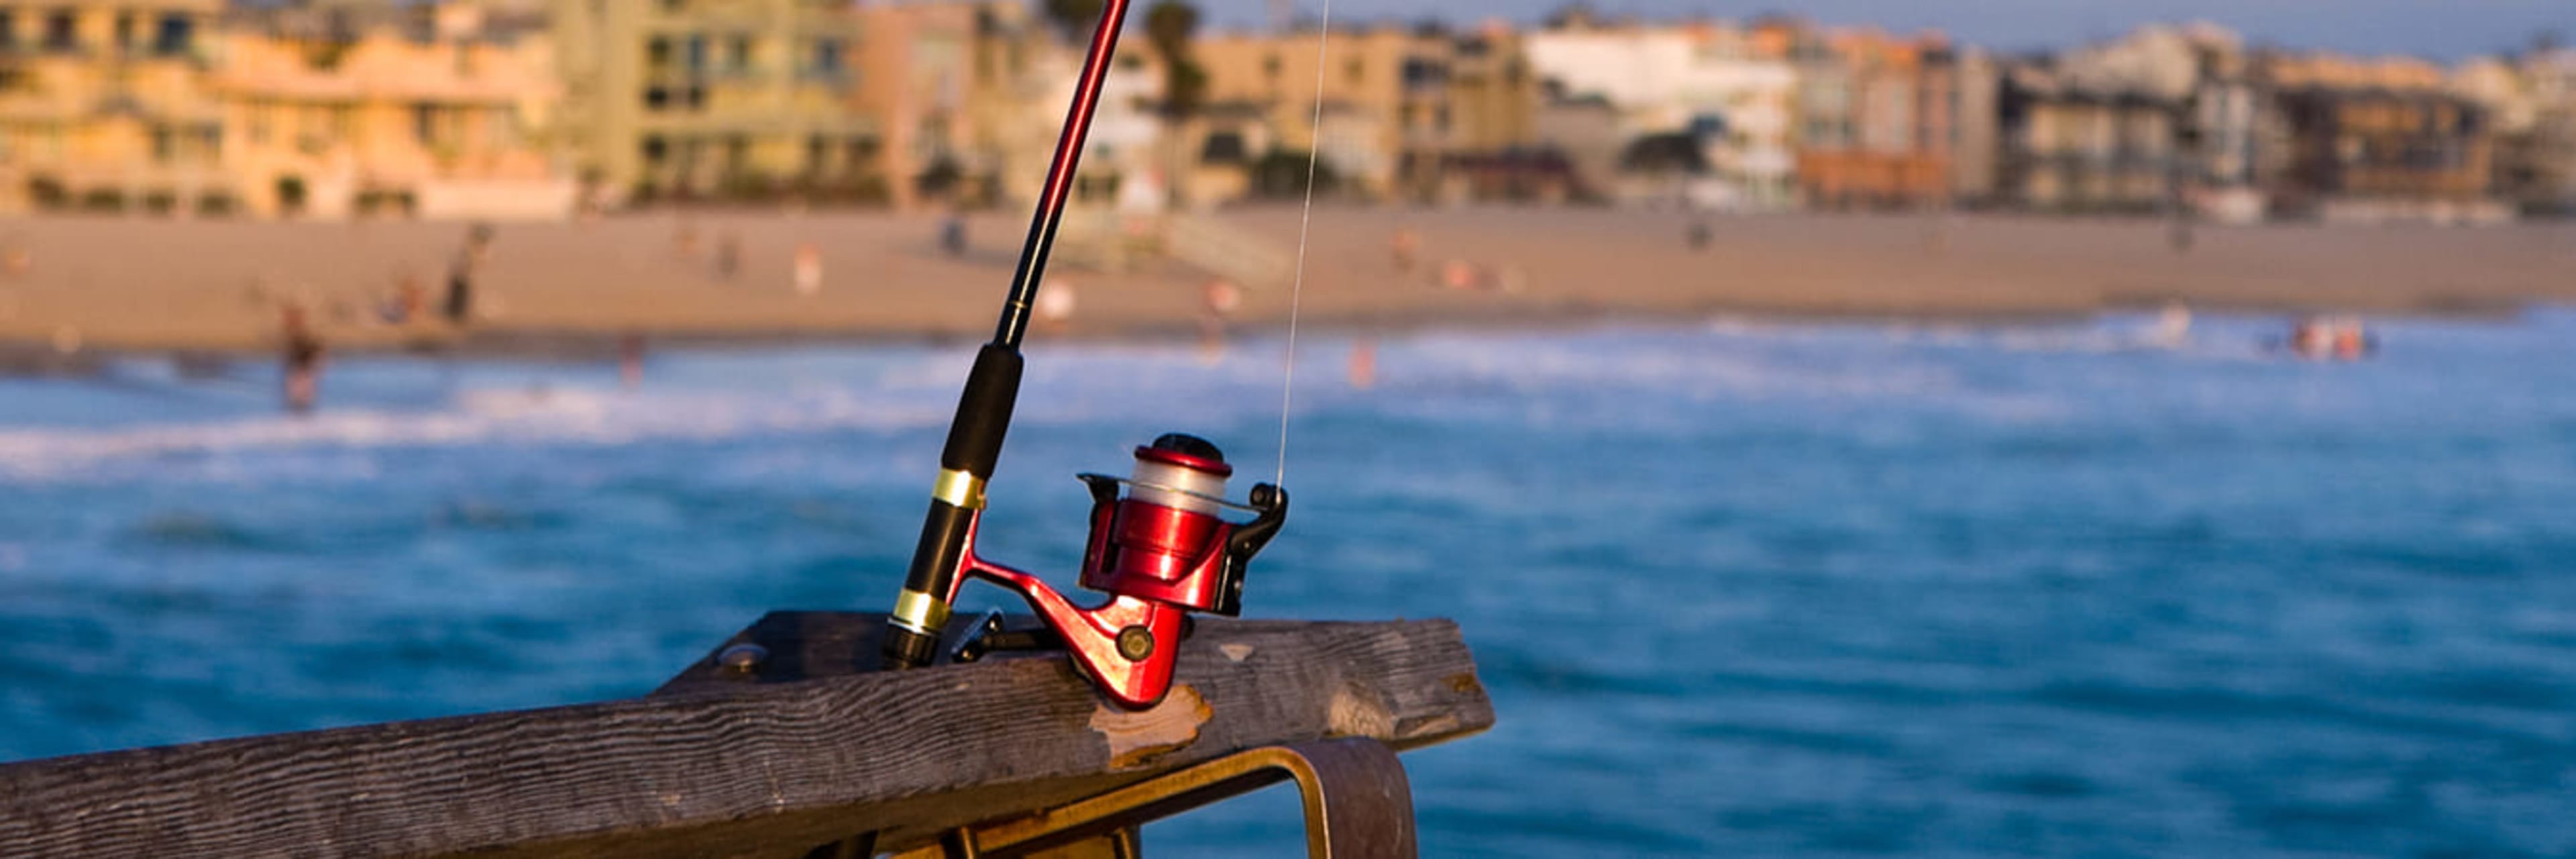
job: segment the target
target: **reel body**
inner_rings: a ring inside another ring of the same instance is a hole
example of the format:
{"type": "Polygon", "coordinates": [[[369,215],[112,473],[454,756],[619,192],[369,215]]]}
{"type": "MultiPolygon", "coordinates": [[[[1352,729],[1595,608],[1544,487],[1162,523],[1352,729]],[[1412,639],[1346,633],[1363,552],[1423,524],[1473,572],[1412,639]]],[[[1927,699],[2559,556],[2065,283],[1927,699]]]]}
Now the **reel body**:
{"type": "MultiPolygon", "coordinates": [[[[1110,595],[1104,604],[1082,608],[1037,577],[981,557],[975,549],[982,509],[974,510],[953,583],[979,577],[1021,594],[1055,635],[1074,662],[1115,704],[1132,709],[1152,707],[1168,692],[1188,614],[1201,611],[1236,617],[1248,562],[1284,525],[1288,501],[1286,492],[1270,484],[1256,485],[1243,505],[1223,500],[1224,481],[1233,473],[1215,446],[1192,436],[1170,433],[1135,451],[1136,470],[1127,478],[1080,474],[1094,498],[1080,584],[1110,595]],[[1249,522],[1230,522],[1219,516],[1227,508],[1255,513],[1249,522]]],[[[955,586],[941,600],[954,604],[955,586]]]]}

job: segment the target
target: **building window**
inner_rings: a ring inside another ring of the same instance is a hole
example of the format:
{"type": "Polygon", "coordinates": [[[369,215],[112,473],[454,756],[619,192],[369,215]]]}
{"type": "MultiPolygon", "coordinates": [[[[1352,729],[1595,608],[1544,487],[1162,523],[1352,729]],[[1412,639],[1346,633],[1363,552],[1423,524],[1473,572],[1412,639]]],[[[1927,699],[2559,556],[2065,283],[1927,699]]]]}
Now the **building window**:
{"type": "Polygon", "coordinates": [[[825,38],[817,41],[814,47],[812,71],[819,75],[838,75],[843,67],[843,45],[838,39],[825,38]]]}
{"type": "Polygon", "coordinates": [[[693,73],[704,72],[708,65],[708,46],[706,36],[690,36],[686,49],[686,68],[693,73]]]}
{"type": "Polygon", "coordinates": [[[733,36],[727,42],[726,65],[729,70],[735,72],[748,71],[752,65],[752,42],[749,36],[733,36]]]}
{"type": "Polygon", "coordinates": [[[152,157],[156,163],[170,163],[177,158],[177,135],[168,127],[154,127],[150,133],[152,157]]]}
{"type": "Polygon", "coordinates": [[[849,170],[863,170],[877,159],[879,155],[878,142],[872,138],[855,138],[846,141],[843,147],[845,163],[849,170]]]}
{"type": "Polygon", "coordinates": [[[672,61],[673,51],[671,41],[667,38],[657,36],[648,41],[646,49],[646,63],[649,69],[660,70],[667,69],[672,61]]]}
{"type": "Polygon", "coordinates": [[[174,56],[189,53],[193,48],[195,21],[185,15],[171,14],[162,16],[158,24],[153,47],[157,53],[174,56]]]}
{"type": "Polygon", "coordinates": [[[1446,83],[1448,79],[1448,69],[1445,65],[1434,60],[1419,58],[1410,58],[1404,61],[1401,71],[1403,85],[1409,89],[1437,87],[1446,83]]]}
{"type": "Polygon", "coordinates": [[[416,142],[424,146],[432,146],[438,142],[439,121],[438,108],[432,103],[417,103],[412,108],[413,132],[416,142]]]}
{"type": "Polygon", "coordinates": [[[1206,138],[1202,146],[1201,159],[1204,164],[1240,164],[1248,162],[1248,148],[1241,132],[1226,131],[1213,133],[1206,138]]]}
{"type": "Polygon", "coordinates": [[[832,148],[830,139],[821,135],[814,135],[807,142],[805,165],[805,172],[810,176],[820,176],[826,172],[832,148]]]}
{"type": "Polygon", "coordinates": [[[1345,69],[1345,75],[1348,83],[1355,86],[1362,84],[1365,79],[1365,62],[1361,59],[1354,58],[1346,62],[1345,69]]]}
{"type": "Polygon", "coordinates": [[[17,46],[18,40],[16,32],[16,14],[6,10],[0,10],[0,48],[13,48],[17,46]]]}
{"type": "Polygon", "coordinates": [[[1275,84],[1283,71],[1283,63],[1280,57],[1274,52],[1265,57],[1263,63],[1264,74],[1275,84]]]}
{"type": "Polygon", "coordinates": [[[737,136],[727,139],[724,156],[724,171],[726,175],[737,177],[748,175],[750,154],[750,142],[746,137],[737,136]]]}
{"type": "Polygon", "coordinates": [[[74,13],[67,11],[56,11],[47,14],[45,20],[45,37],[44,48],[55,51],[71,51],[78,47],[77,21],[74,13]]]}
{"type": "Polygon", "coordinates": [[[640,152],[642,158],[647,164],[660,165],[668,156],[668,143],[664,138],[657,136],[648,136],[641,141],[640,152]]]}
{"type": "Polygon", "coordinates": [[[646,111],[659,112],[669,108],[671,101],[671,93],[666,87],[654,86],[646,89],[643,96],[643,103],[646,111]]]}
{"type": "Polygon", "coordinates": [[[121,51],[130,49],[135,45],[137,24],[133,13],[118,13],[114,18],[113,37],[113,46],[121,51]]]}

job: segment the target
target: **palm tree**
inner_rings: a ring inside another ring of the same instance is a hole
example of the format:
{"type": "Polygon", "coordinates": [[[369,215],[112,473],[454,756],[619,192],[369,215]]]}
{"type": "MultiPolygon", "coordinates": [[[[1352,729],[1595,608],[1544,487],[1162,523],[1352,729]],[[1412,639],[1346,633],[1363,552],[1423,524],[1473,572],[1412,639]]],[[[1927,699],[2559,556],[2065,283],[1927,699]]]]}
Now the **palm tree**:
{"type": "Polygon", "coordinates": [[[1175,169],[1168,171],[1166,193],[1175,200],[1179,197],[1183,180],[1181,168],[1189,156],[1189,149],[1179,138],[1180,131],[1203,104],[1208,84],[1206,75],[1191,55],[1191,41],[1200,22],[1200,12],[1186,0],[1159,0],[1148,12],[1146,26],[1147,39],[1164,66],[1164,97],[1159,111],[1165,125],[1165,142],[1172,148],[1169,162],[1175,169]]]}
{"type": "Polygon", "coordinates": [[[1105,6],[1105,0],[1045,0],[1043,6],[1045,15],[1062,33],[1066,39],[1078,41],[1102,14],[1105,6]]]}

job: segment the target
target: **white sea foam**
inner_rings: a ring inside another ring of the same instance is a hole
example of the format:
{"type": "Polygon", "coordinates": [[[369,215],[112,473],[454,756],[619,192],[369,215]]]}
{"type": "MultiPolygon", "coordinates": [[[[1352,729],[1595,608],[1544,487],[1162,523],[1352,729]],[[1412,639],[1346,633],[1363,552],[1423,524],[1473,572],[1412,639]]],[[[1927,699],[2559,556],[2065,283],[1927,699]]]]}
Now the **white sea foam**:
{"type": "Polygon", "coordinates": [[[558,388],[462,390],[443,408],[424,410],[334,409],[303,417],[279,415],[199,422],[137,424],[107,428],[55,428],[0,430],[0,473],[23,479],[73,474],[116,461],[195,453],[218,454],[301,448],[371,449],[401,447],[447,447],[489,443],[618,445],[649,439],[724,438],[756,433],[786,433],[858,428],[931,427],[947,415],[917,398],[871,399],[849,389],[734,394],[708,391],[637,394],[558,388]]]}

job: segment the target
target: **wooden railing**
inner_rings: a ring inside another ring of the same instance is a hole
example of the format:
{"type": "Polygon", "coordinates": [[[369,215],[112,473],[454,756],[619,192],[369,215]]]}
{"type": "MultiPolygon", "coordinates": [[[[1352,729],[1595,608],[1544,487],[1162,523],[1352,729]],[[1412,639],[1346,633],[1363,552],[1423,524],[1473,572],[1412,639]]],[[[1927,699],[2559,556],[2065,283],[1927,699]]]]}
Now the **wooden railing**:
{"type": "Polygon", "coordinates": [[[1495,716],[1457,629],[1451,622],[1315,623],[1203,620],[1184,646],[1174,690],[1156,709],[1129,713],[1106,706],[1060,655],[1022,654],[909,672],[873,674],[879,615],[783,612],[763,618],[646,698],[206,742],[0,765],[0,856],[44,856],[800,856],[936,850],[943,840],[970,854],[976,838],[1008,844],[1072,809],[1095,808],[1173,774],[1204,773],[1241,753],[1285,747],[1340,754],[1314,742],[1359,737],[1401,752],[1487,729],[1495,716]]]}

